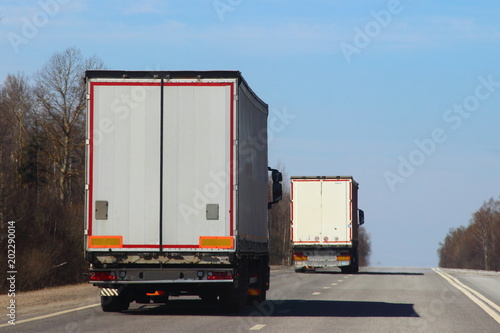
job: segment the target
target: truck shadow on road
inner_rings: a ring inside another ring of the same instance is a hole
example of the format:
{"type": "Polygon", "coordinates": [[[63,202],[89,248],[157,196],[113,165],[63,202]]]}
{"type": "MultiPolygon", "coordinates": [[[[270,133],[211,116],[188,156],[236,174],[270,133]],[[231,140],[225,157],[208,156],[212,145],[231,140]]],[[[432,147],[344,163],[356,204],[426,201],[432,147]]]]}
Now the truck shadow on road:
{"type": "Polygon", "coordinates": [[[282,316],[291,317],[420,317],[414,309],[413,304],[364,301],[347,301],[325,300],[280,300],[278,301],[267,301],[261,304],[258,304],[254,307],[264,315],[282,317],[282,316]]]}
{"type": "Polygon", "coordinates": [[[254,316],[277,317],[420,317],[414,309],[413,304],[366,301],[347,301],[325,300],[269,300],[252,306],[248,306],[241,314],[235,314],[225,313],[220,309],[216,303],[212,304],[207,304],[201,301],[191,300],[179,300],[163,305],[150,305],[134,308],[122,313],[129,315],[161,315],[184,316],[254,316]]]}
{"type": "MultiPolygon", "coordinates": [[[[414,276],[423,276],[424,274],[425,273],[417,272],[386,272],[364,271],[360,271],[360,272],[353,274],[356,275],[389,275],[414,276]]],[[[323,274],[342,275],[351,275],[344,273],[335,271],[317,270],[319,271],[308,273],[300,273],[303,274],[323,274]]]]}
{"type": "Polygon", "coordinates": [[[407,272],[360,272],[356,274],[359,275],[393,275],[412,276],[423,276],[424,274],[425,273],[407,272]]]}

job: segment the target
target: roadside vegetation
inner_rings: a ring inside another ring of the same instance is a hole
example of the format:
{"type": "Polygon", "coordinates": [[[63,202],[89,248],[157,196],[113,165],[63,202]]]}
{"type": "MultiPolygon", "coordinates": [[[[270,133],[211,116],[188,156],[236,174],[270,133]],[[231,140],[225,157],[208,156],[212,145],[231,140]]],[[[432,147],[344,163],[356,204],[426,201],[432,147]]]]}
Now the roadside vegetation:
{"type": "MultiPolygon", "coordinates": [[[[8,221],[15,221],[15,250],[16,290],[32,290],[52,286],[81,282],[86,268],[83,257],[83,230],[85,134],[85,112],[86,106],[84,78],[84,70],[103,68],[103,62],[97,57],[84,58],[79,49],[69,48],[62,52],[55,53],[32,78],[20,73],[8,75],[0,87],[0,250],[4,259],[7,252],[7,235],[8,221]]],[[[7,272],[7,259],[0,262],[1,276],[7,272]]],[[[0,291],[5,294],[7,288],[7,279],[1,278],[0,291]]]]}
{"type": "Polygon", "coordinates": [[[359,226],[359,235],[358,233],[359,242],[358,252],[359,258],[359,265],[362,266],[369,266],[370,264],[371,246],[371,242],[370,235],[363,226],[359,226]]]}
{"type": "Polygon", "coordinates": [[[446,268],[458,268],[484,270],[500,271],[500,200],[495,200],[492,198],[484,203],[480,209],[474,213],[468,227],[461,226],[450,230],[443,242],[440,242],[438,251],[439,259],[439,266],[446,268]]]}

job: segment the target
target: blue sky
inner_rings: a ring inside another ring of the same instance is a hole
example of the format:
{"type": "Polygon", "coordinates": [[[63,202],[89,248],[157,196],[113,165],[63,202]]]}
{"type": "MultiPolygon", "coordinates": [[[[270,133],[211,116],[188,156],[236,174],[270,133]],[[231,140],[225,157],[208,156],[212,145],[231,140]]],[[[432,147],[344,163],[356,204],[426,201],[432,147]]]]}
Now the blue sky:
{"type": "Polygon", "coordinates": [[[109,69],[142,70],[188,70],[239,69],[254,91],[269,104],[274,123],[269,158],[272,165],[283,164],[288,175],[352,175],[360,184],[360,204],[366,215],[366,228],[372,239],[372,265],[437,267],[438,259],[436,250],[450,228],[468,224],[472,215],[487,199],[500,196],[500,65],[500,4],[495,1],[412,1],[408,0],[372,1],[318,0],[314,1],[260,0],[156,1],[3,0],[0,6],[0,83],[8,75],[21,71],[31,76],[44,65],[52,54],[73,46],[81,49],[84,56],[99,56],[109,69]]]}

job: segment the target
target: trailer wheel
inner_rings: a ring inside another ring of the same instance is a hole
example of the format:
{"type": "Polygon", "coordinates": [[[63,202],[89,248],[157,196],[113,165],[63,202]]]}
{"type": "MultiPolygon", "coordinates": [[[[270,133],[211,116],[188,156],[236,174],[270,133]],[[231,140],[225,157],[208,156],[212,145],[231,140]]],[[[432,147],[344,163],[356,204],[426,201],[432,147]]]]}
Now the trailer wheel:
{"type": "Polygon", "coordinates": [[[203,302],[208,303],[215,303],[217,301],[218,297],[216,294],[203,294],[199,296],[203,302]]]}
{"type": "Polygon", "coordinates": [[[345,274],[351,274],[352,272],[352,266],[350,265],[348,266],[341,266],[340,268],[342,273],[345,274]]]}
{"type": "Polygon", "coordinates": [[[246,305],[247,301],[247,295],[249,284],[249,272],[246,261],[242,261],[239,266],[241,269],[240,273],[238,280],[238,286],[229,294],[224,295],[220,296],[220,299],[223,310],[232,313],[239,313],[243,311],[246,305]]]}
{"type": "Polygon", "coordinates": [[[122,296],[101,296],[101,307],[104,312],[120,312],[128,309],[130,304],[128,300],[124,297],[122,296]]]}
{"type": "Polygon", "coordinates": [[[243,311],[247,303],[247,296],[249,284],[249,279],[247,274],[242,272],[239,279],[238,284],[238,288],[234,289],[232,294],[225,296],[221,296],[221,300],[224,310],[231,313],[239,313],[243,311]]]}
{"type": "Polygon", "coordinates": [[[223,310],[230,313],[234,313],[236,314],[241,312],[244,310],[246,303],[246,290],[242,291],[238,288],[233,295],[227,296],[221,296],[220,299],[223,310]]]}
{"type": "Polygon", "coordinates": [[[359,271],[359,257],[357,247],[354,251],[353,258],[354,259],[352,265],[352,273],[358,273],[359,271]]]}

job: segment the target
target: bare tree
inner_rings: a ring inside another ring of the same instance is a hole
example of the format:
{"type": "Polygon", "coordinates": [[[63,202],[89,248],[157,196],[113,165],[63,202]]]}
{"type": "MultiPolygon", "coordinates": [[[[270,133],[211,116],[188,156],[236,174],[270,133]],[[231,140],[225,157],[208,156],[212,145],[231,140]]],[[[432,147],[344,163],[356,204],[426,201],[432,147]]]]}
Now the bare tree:
{"type": "Polygon", "coordinates": [[[481,255],[482,268],[486,270],[491,270],[495,265],[494,260],[495,254],[494,252],[496,244],[495,233],[495,227],[499,228],[498,216],[498,212],[500,212],[500,203],[490,199],[489,201],[484,203],[482,207],[478,211],[473,214],[473,219],[471,225],[471,230],[474,237],[477,253],[481,255]]]}
{"type": "Polygon", "coordinates": [[[39,105],[38,116],[38,121],[43,130],[51,148],[44,151],[53,166],[53,171],[58,189],[59,198],[66,203],[72,202],[72,183],[74,176],[81,176],[83,169],[84,143],[83,139],[85,119],[84,112],[86,107],[84,75],[86,69],[92,69],[103,68],[103,62],[97,57],[83,58],[80,50],[75,48],[69,48],[62,52],[54,54],[47,63],[35,76],[36,87],[35,94],[39,105]],[[75,166],[75,161],[81,162],[75,166]]]}
{"type": "MultiPolygon", "coordinates": [[[[282,183],[283,187],[283,196],[281,201],[273,205],[268,214],[269,224],[269,231],[270,243],[269,247],[270,251],[270,263],[276,265],[291,265],[291,254],[290,217],[290,194],[289,179],[285,171],[285,167],[279,162],[276,168],[281,171],[283,175],[283,179],[282,183]]],[[[272,193],[272,180],[269,180],[269,192],[272,193]]]]}
{"type": "Polygon", "coordinates": [[[22,164],[22,152],[26,144],[27,130],[33,106],[32,89],[29,84],[28,79],[24,74],[18,73],[16,76],[12,75],[8,75],[3,85],[0,98],[3,128],[8,130],[2,134],[3,141],[2,150],[6,150],[4,144],[6,144],[5,140],[8,140],[12,149],[9,150],[9,153],[18,167],[22,164]]]}
{"type": "Polygon", "coordinates": [[[460,227],[456,229],[451,229],[443,242],[439,244],[438,254],[440,267],[460,268],[494,270],[500,270],[500,201],[491,199],[484,203],[480,209],[474,213],[472,218],[468,227],[460,227]]]}
{"type": "MultiPolygon", "coordinates": [[[[0,88],[0,250],[6,254],[6,232],[1,231],[9,220],[15,220],[16,226],[17,264],[23,267],[23,273],[16,282],[16,289],[28,290],[81,281],[81,272],[85,267],[81,245],[83,241],[82,228],[83,214],[85,122],[85,111],[86,105],[84,75],[86,69],[102,68],[102,62],[96,57],[84,59],[79,51],[73,47],[62,52],[54,54],[35,77],[35,86],[22,74],[8,76],[0,88]]],[[[7,280],[0,281],[0,292],[5,292],[7,280]]],[[[0,271],[7,271],[6,262],[0,261],[0,271]]]]}
{"type": "Polygon", "coordinates": [[[363,226],[360,226],[358,232],[359,248],[358,246],[359,264],[361,266],[367,266],[371,263],[370,262],[369,258],[371,253],[371,243],[370,234],[368,234],[363,226]]]}
{"type": "Polygon", "coordinates": [[[21,184],[21,175],[19,172],[23,164],[23,152],[27,144],[28,130],[33,108],[32,90],[27,77],[20,72],[16,75],[8,75],[4,83],[0,92],[0,221],[5,221],[4,218],[13,218],[12,210],[8,208],[13,204],[12,199],[18,191],[22,191],[21,184]]]}
{"type": "MultiPolygon", "coordinates": [[[[33,109],[32,89],[26,76],[21,73],[15,75],[8,75],[0,90],[0,249],[3,253],[7,253],[7,233],[5,229],[9,220],[16,221],[16,244],[23,244],[23,236],[29,228],[25,221],[32,221],[33,210],[30,204],[32,197],[28,186],[23,182],[23,175],[21,171],[25,161],[25,149],[28,145],[33,109]]],[[[0,262],[0,270],[7,271],[5,262],[0,262]]],[[[18,250],[17,259],[21,262],[22,250],[18,250]]],[[[5,285],[5,281],[0,281],[0,288],[5,285]]]]}

